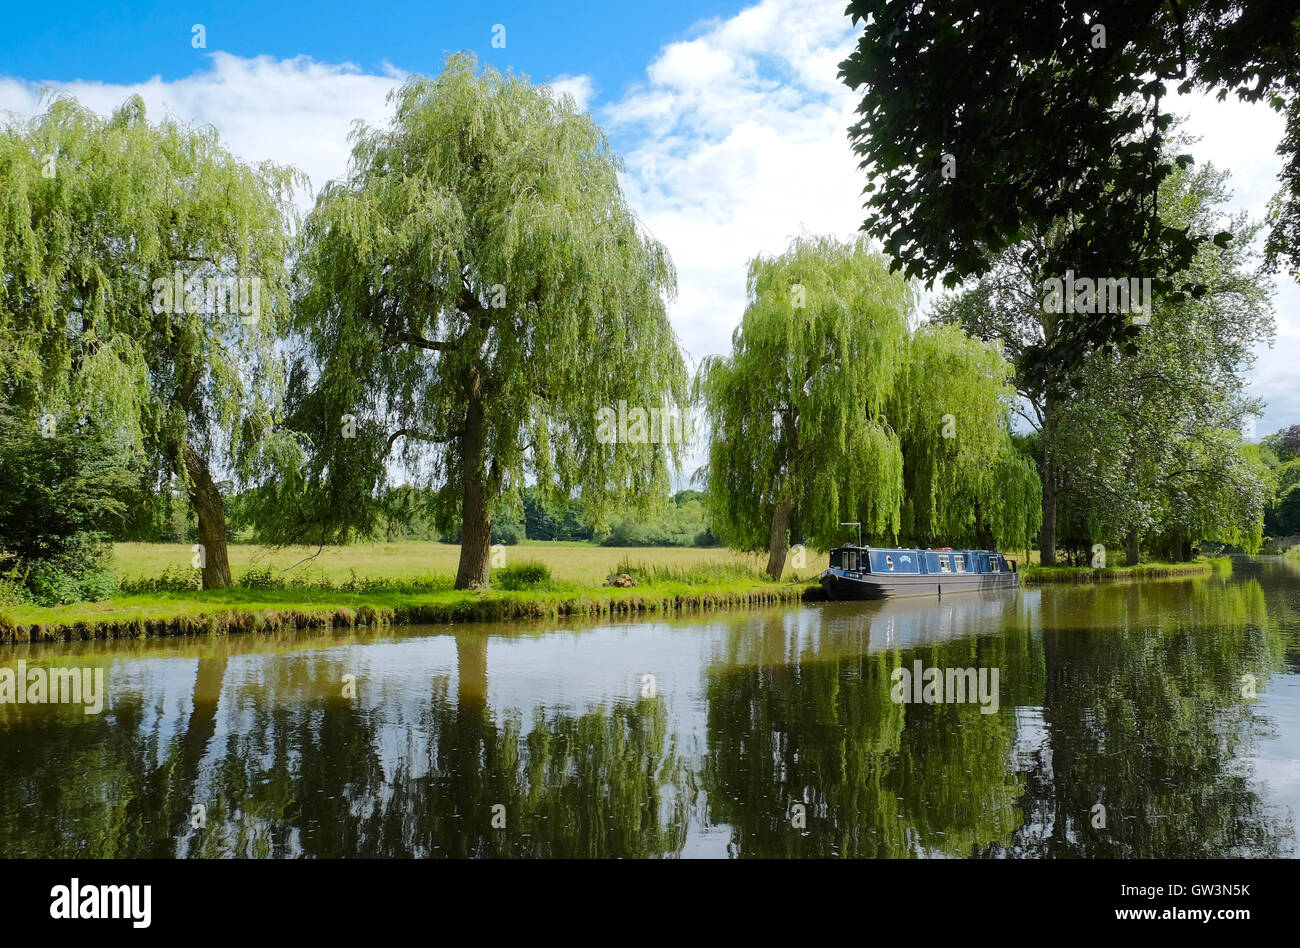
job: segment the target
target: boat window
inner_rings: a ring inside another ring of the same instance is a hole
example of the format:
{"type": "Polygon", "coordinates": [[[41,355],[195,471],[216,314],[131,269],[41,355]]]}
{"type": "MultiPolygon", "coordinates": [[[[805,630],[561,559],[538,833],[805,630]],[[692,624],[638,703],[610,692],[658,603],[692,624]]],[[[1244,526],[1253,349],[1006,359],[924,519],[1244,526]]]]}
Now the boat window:
{"type": "Polygon", "coordinates": [[[858,555],[856,551],[847,551],[845,554],[845,569],[851,571],[856,571],[858,568],[858,555]]]}
{"type": "Polygon", "coordinates": [[[939,556],[940,572],[946,573],[951,571],[949,560],[946,555],[939,556]]]}
{"type": "Polygon", "coordinates": [[[893,572],[894,568],[894,564],[893,557],[888,554],[885,559],[887,569],[893,572]]]}
{"type": "Polygon", "coordinates": [[[956,572],[963,573],[966,571],[964,555],[954,555],[953,559],[955,564],[956,572]]]}
{"type": "Polygon", "coordinates": [[[990,557],[991,572],[1000,572],[1000,556],[995,555],[990,557]]]}

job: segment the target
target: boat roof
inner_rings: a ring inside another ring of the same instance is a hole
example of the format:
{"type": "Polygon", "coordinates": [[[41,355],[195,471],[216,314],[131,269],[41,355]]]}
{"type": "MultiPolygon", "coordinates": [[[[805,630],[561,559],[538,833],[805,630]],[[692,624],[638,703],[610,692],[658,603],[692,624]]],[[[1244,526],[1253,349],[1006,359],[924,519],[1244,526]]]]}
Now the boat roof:
{"type": "Polygon", "coordinates": [[[942,547],[933,548],[927,547],[890,547],[850,544],[843,544],[832,548],[830,552],[838,550],[857,550],[883,552],[900,552],[919,553],[934,552],[945,553],[949,552],[958,553],[984,553],[999,554],[1000,551],[975,548],[964,548],[942,547]]]}

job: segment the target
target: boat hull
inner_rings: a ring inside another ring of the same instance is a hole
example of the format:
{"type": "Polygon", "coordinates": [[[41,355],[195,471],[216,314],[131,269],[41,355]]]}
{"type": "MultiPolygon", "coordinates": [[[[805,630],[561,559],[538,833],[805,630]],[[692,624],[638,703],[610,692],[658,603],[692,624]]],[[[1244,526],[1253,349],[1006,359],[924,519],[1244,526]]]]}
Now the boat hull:
{"type": "Polygon", "coordinates": [[[838,601],[867,600],[914,596],[933,596],[962,592],[1019,587],[1019,574],[1015,572],[948,574],[904,574],[885,575],[865,573],[850,577],[827,569],[820,578],[822,587],[829,599],[838,601]]]}

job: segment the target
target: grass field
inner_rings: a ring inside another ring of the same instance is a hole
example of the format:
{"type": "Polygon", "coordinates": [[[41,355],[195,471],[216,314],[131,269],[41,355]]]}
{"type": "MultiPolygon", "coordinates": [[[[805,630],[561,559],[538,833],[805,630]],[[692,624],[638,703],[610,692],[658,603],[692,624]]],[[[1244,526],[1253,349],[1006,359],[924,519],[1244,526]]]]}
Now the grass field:
{"type": "MultiPolygon", "coordinates": [[[[270,567],[291,577],[345,581],[351,576],[414,579],[430,576],[455,576],[460,549],[456,545],[425,542],[402,542],[341,547],[289,547],[277,549],[259,545],[237,544],[228,547],[234,579],[249,567],[270,567]]],[[[716,564],[740,565],[758,572],[766,566],[766,556],[740,554],[725,548],[645,547],[602,547],[580,542],[529,541],[503,548],[506,566],[535,561],[546,564],[557,581],[599,587],[623,560],[648,567],[692,568],[716,564]]],[[[193,554],[189,545],[124,543],[115,544],[115,568],[121,579],[159,576],[167,569],[189,568],[193,554]]],[[[788,559],[785,580],[814,579],[825,566],[825,554],[807,551],[805,565],[796,570],[788,559]]]]}
{"type": "MultiPolygon", "coordinates": [[[[605,548],[583,543],[535,542],[504,547],[505,566],[542,562],[551,570],[550,582],[524,589],[452,590],[459,547],[422,541],[337,547],[274,548],[241,544],[228,547],[235,582],[249,569],[270,569],[290,587],[123,593],[107,601],[74,603],[50,607],[17,605],[0,616],[0,639],[29,628],[38,637],[75,638],[265,630],[360,623],[429,622],[665,611],[794,600],[803,597],[807,581],[818,576],[826,556],[809,552],[802,567],[789,563],[783,583],[773,583],[760,574],[766,557],[741,554],[721,548],[605,548]],[[602,583],[625,562],[642,578],[635,588],[603,588],[602,583]],[[375,589],[338,588],[352,580],[385,580],[390,585],[375,589]]],[[[121,580],[145,579],[191,569],[193,554],[189,545],[124,543],[115,545],[115,568],[121,580]]]]}

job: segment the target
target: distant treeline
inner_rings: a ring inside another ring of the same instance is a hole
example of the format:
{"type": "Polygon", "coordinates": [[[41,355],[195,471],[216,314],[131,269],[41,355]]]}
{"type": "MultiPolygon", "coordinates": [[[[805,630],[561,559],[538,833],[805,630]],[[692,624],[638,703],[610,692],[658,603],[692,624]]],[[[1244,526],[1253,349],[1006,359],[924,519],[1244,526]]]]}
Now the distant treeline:
{"type": "MultiPolygon", "coordinates": [[[[650,546],[719,546],[719,541],[706,524],[705,494],[697,490],[681,490],[647,518],[618,517],[606,529],[598,530],[585,520],[583,502],[579,499],[549,504],[534,487],[520,491],[520,510],[502,513],[493,523],[491,537],[493,544],[513,545],[525,540],[587,542],[613,547],[650,546]]],[[[437,529],[431,509],[433,490],[404,485],[387,490],[379,529],[368,535],[353,538],[358,542],[428,541],[460,544],[461,527],[443,532],[437,529]]],[[[138,507],[113,539],[138,542],[191,543],[198,541],[196,519],[185,497],[176,491],[138,507]]],[[[227,491],[228,537],[230,543],[260,543],[269,541],[255,521],[257,507],[253,491],[236,492],[223,485],[227,491]]]]}

